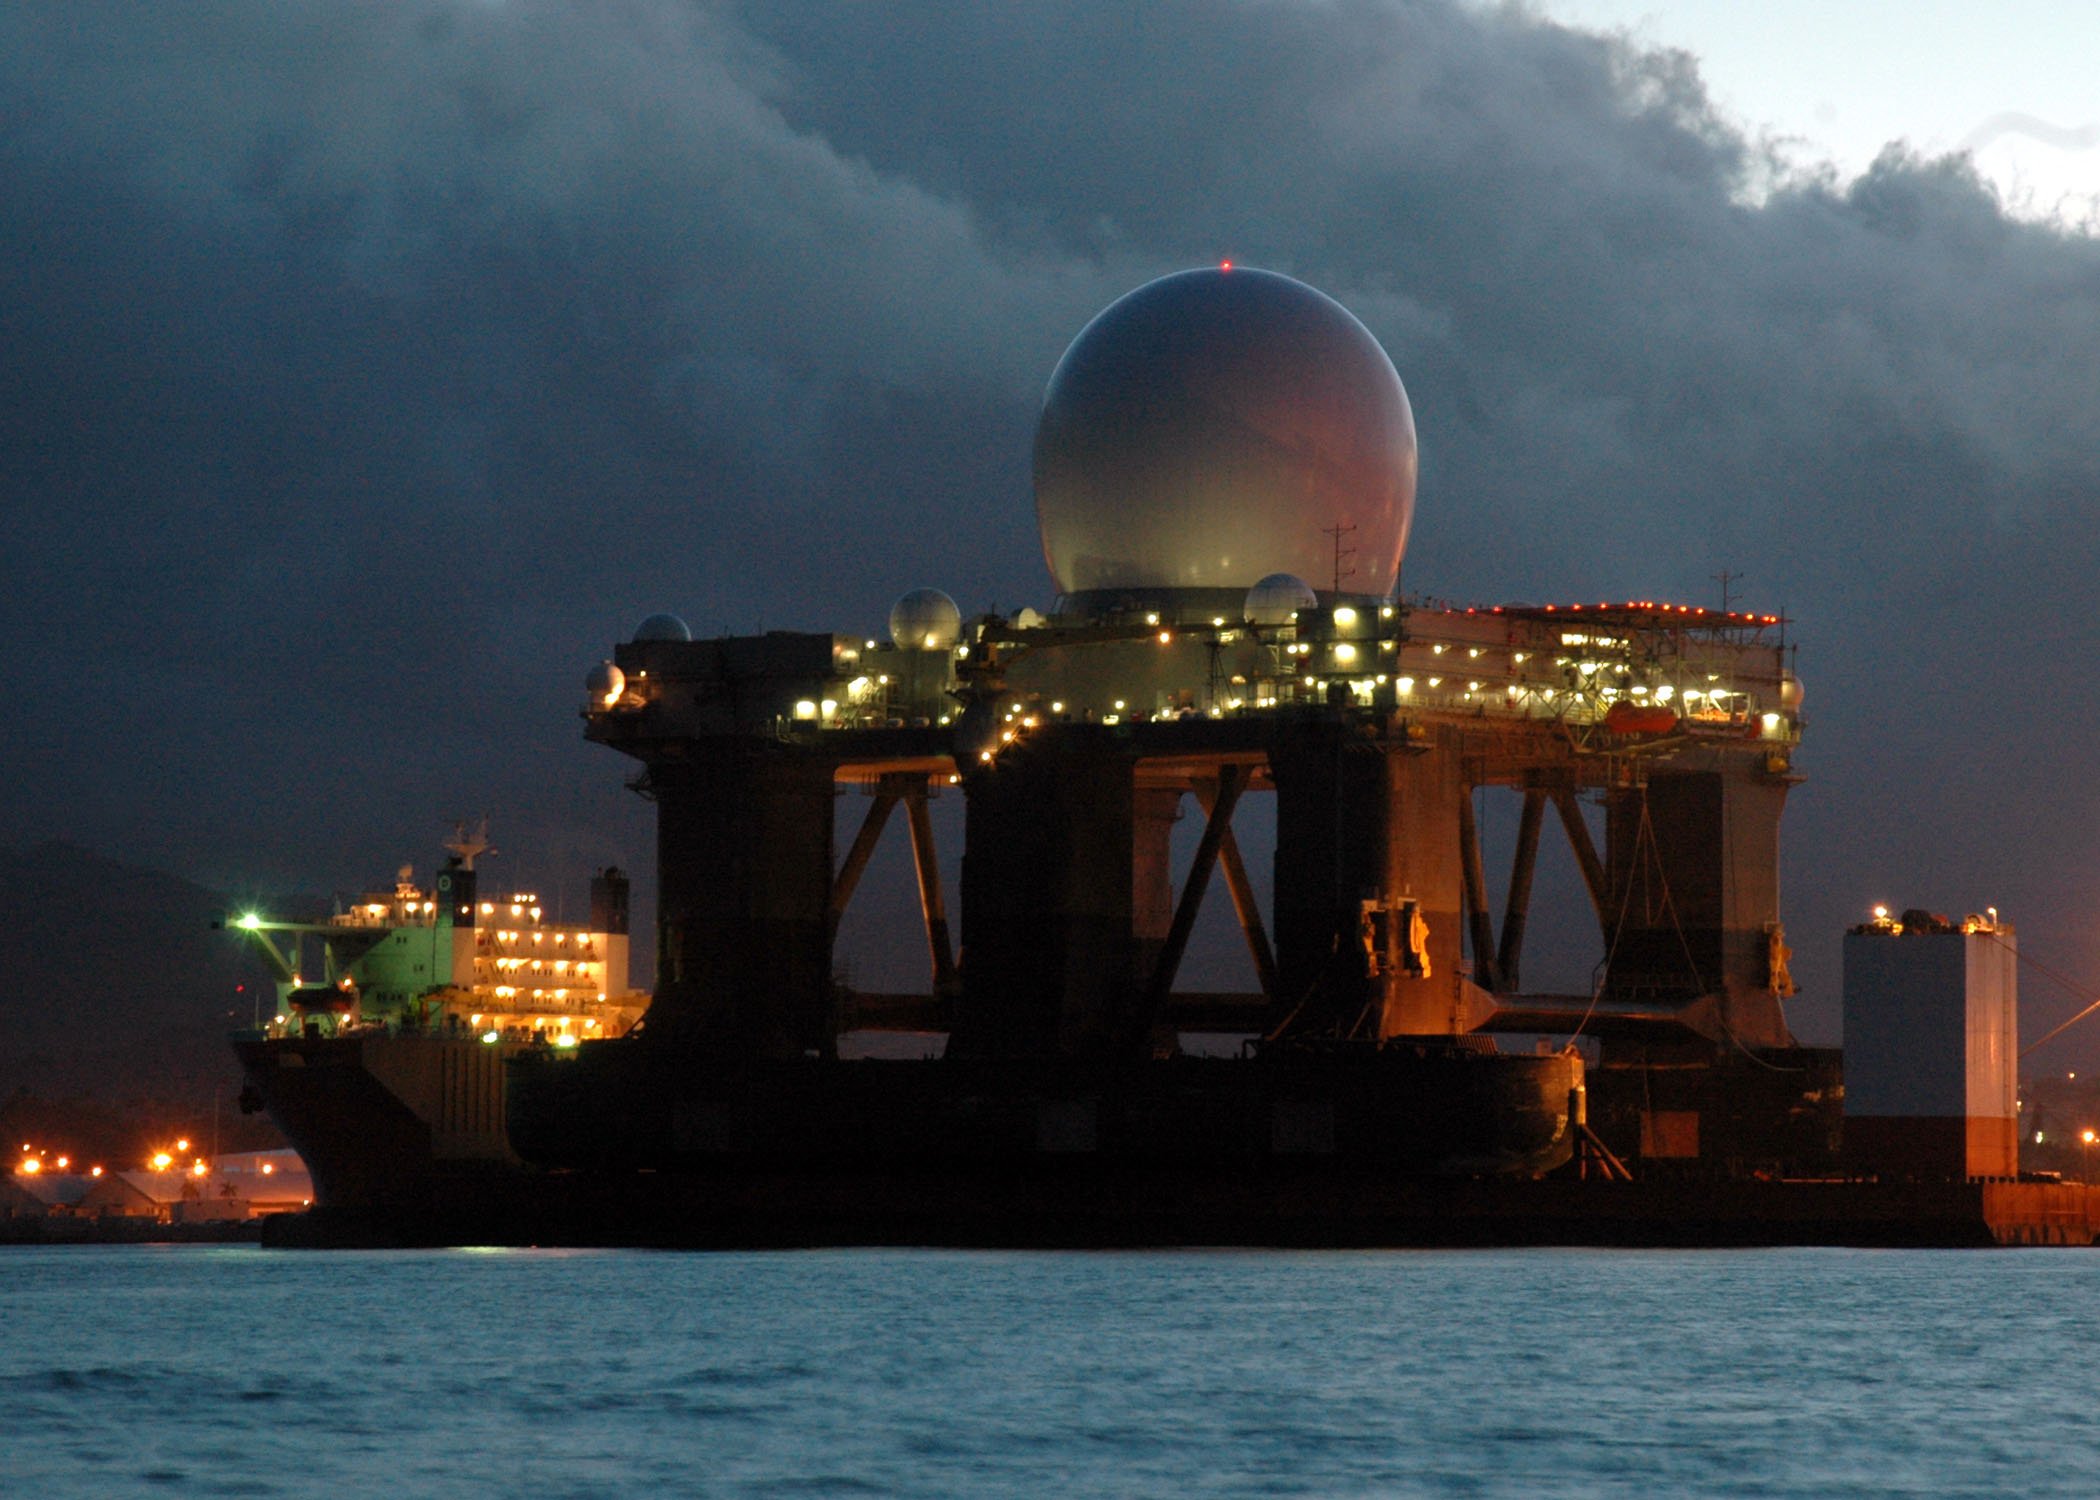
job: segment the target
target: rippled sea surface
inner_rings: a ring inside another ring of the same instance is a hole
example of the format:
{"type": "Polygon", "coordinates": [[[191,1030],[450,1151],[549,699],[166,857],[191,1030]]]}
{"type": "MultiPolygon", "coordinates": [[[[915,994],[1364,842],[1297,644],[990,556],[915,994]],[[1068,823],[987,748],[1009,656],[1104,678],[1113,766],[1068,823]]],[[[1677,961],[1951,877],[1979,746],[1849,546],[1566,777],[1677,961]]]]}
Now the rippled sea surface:
{"type": "Polygon", "coordinates": [[[0,1495],[486,1496],[827,1495],[2100,1496],[2100,1254],[2081,1252],[1626,1252],[1002,1254],[860,1251],[716,1255],[598,1252],[277,1253],[217,1246],[0,1249],[0,1495]]]}

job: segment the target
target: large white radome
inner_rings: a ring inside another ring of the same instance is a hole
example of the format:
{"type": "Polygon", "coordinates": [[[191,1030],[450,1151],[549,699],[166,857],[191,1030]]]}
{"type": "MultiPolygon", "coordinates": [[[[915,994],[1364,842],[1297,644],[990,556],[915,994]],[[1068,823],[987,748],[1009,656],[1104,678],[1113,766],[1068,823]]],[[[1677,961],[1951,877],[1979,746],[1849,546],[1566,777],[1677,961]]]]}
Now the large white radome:
{"type": "Polygon", "coordinates": [[[1344,592],[1384,595],[1394,587],[1412,518],[1417,462],[1414,418],[1401,380],[1375,338],[1345,308],[1309,286],[1276,273],[1239,268],[1189,271],[1160,278],[1118,299],[1083,328],[1052,373],[1035,439],[1035,494],[1046,559],[1061,593],[1122,589],[1249,587],[1269,574],[1288,573],[1329,588],[1335,573],[1334,527],[1347,526],[1344,592]]]}

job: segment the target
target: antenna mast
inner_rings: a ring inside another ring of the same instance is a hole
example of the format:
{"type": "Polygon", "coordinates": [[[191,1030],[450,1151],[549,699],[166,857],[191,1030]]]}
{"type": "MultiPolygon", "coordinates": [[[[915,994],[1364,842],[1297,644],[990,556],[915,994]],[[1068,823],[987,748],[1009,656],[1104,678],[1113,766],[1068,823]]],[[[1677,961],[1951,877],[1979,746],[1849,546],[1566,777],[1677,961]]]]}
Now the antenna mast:
{"type": "Polygon", "coordinates": [[[467,820],[461,819],[453,822],[453,835],[442,846],[458,858],[463,869],[472,871],[477,857],[494,851],[488,840],[488,817],[484,813],[470,834],[467,820]]]}
{"type": "Polygon", "coordinates": [[[1345,569],[1344,562],[1353,559],[1356,549],[1352,546],[1344,547],[1344,538],[1353,534],[1358,528],[1353,524],[1339,519],[1333,527],[1322,529],[1322,534],[1331,538],[1333,546],[1333,573],[1332,592],[1339,594],[1341,581],[1346,576],[1352,576],[1355,570],[1352,560],[1345,569]]]}

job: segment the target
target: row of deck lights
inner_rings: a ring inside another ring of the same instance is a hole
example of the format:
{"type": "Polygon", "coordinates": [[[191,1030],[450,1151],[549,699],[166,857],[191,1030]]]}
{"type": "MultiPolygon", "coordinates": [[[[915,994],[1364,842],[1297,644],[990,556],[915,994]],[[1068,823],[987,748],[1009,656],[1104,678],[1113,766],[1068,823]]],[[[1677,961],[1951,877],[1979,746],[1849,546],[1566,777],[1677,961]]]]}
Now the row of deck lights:
{"type": "MultiPolygon", "coordinates": [[[[1782,622],[1778,615],[1725,611],[1711,611],[1704,608],[1653,601],[1629,601],[1619,604],[1601,602],[1593,606],[1578,604],[1559,606],[1549,604],[1537,607],[1536,612],[1548,614],[1561,613],[1579,614],[1588,609],[1592,612],[1644,612],[1689,619],[1710,619],[1729,625],[1775,625],[1782,622]]],[[[1503,606],[1468,607],[1462,612],[1468,616],[1481,614],[1534,613],[1529,606],[1520,611],[1503,606]]]]}
{"type": "MultiPolygon", "coordinates": [[[[1712,611],[1702,607],[1646,601],[1627,601],[1621,604],[1599,603],[1591,612],[1646,612],[1671,618],[1757,626],[1780,623],[1778,615],[1712,611]]],[[[1720,702],[1738,696],[1731,688],[1681,688],[1673,684],[1634,684],[1625,687],[1601,686],[1594,696],[1605,705],[1623,698],[1649,699],[1658,704],[1720,702]]],[[[1379,688],[1393,683],[1401,697],[1412,695],[1419,686],[1439,691],[1447,680],[1444,675],[1416,676],[1379,673],[1358,677],[1345,670],[1335,675],[1366,700],[1379,688]]],[[[1000,749],[1038,722],[1018,705],[1006,714],[998,745],[980,752],[980,763],[989,764],[1000,749]]],[[[832,725],[842,706],[838,699],[800,699],[793,707],[796,721],[832,725]]],[[[1553,665],[1570,670],[1569,690],[1615,666],[1610,661],[1559,655],[1553,665]]],[[[1514,704],[1526,699],[1552,705],[1563,689],[1545,684],[1514,682],[1503,685],[1503,695],[1514,704]]],[[[1339,639],[1324,643],[1336,668],[1355,667],[1362,649],[1356,640],[1339,639]]],[[[1328,616],[1337,632],[1355,631],[1365,622],[1362,611],[1343,604],[1328,616]]],[[[1429,648],[1436,657],[1463,648],[1468,661],[1477,661],[1495,647],[1430,641],[1429,648]]],[[[1174,644],[1176,630],[1155,610],[1142,617],[1162,647],[1174,644]]],[[[859,701],[877,685],[888,686],[889,677],[856,677],[848,686],[849,699],[859,701]]],[[[1563,645],[1623,646],[1622,637],[1563,636],[1563,645]]],[[[1309,659],[1321,642],[1298,640],[1282,644],[1284,655],[1309,659]]],[[[1207,710],[1213,718],[1249,707],[1247,695],[1236,695],[1207,710]]],[[[1319,691],[1323,681],[1308,659],[1299,666],[1299,679],[1309,691],[1319,691]]],[[[1209,622],[1221,643],[1236,640],[1238,632],[1221,614],[1209,622]]],[[[1481,678],[1467,677],[1459,700],[1471,703],[1487,684],[1481,678]]],[[[1759,720],[1766,735],[1777,733],[1784,716],[1766,711],[1759,720]]],[[[1536,613],[1580,615],[1590,606],[1540,606],[1536,613]]],[[[1128,711],[1126,702],[1118,700],[1102,722],[1119,723],[1128,711]]],[[[1465,615],[1500,615],[1510,612],[1503,606],[1466,608],[1465,615]]],[[[1258,709],[1276,706],[1278,697],[1255,692],[1251,705],[1258,709]]],[[[1400,650],[1397,638],[1375,641],[1378,653],[1390,655],[1400,650]]],[[[1521,667],[1534,653],[1518,650],[1508,654],[1512,667],[1521,667]]],[[[964,642],[953,649],[957,661],[968,660],[971,646],[964,642]]],[[[1395,617],[1396,606],[1384,605],[1377,612],[1381,622],[1395,617]]],[[[1051,715],[1062,715],[1064,705],[1052,704],[1051,715]]],[[[1708,684],[1719,682],[1718,674],[1707,674],[1708,684]]],[[[953,716],[941,715],[940,724],[949,725],[953,716]]]]}
{"type": "MultiPolygon", "coordinates": [[[[570,1020],[565,1017],[547,1019],[530,1028],[534,1038],[560,1049],[574,1049],[583,1039],[569,1030],[570,1020]]],[[[481,1043],[493,1045],[503,1040],[503,1030],[492,1024],[498,1017],[475,1012],[470,1019],[470,1028],[478,1032],[481,1043]]],[[[587,1018],[582,1023],[584,1029],[593,1032],[602,1032],[603,1022],[598,1018],[587,1018]]],[[[500,998],[506,992],[500,988],[497,992],[500,998]]],[[[566,993],[557,991],[557,999],[566,993]]],[[[601,994],[596,998],[602,1001],[606,997],[601,994]]]]}
{"type": "MultiPolygon", "coordinates": [[[[1608,705],[1624,697],[1637,700],[1652,697],[1661,705],[1680,697],[1686,704],[1707,699],[1717,702],[1736,696],[1731,690],[1711,691],[1690,688],[1681,693],[1666,683],[1654,689],[1639,684],[1625,690],[1604,687],[1596,697],[1608,705]]],[[[1369,702],[1377,689],[1392,684],[1401,698],[1413,695],[1419,685],[1433,692],[1445,686],[1446,678],[1432,675],[1420,681],[1412,675],[1379,674],[1361,678],[1341,677],[1355,695],[1369,702]]],[[[998,746],[979,751],[980,763],[990,764],[998,751],[1041,722],[1034,714],[1022,716],[1010,711],[1005,717],[998,746]]],[[[1555,688],[1509,683],[1503,686],[1503,695],[1513,702],[1528,698],[1550,705],[1559,695],[1555,688]]],[[[1248,698],[1236,695],[1208,709],[1208,717],[1217,718],[1248,707],[1248,698]]],[[[1768,734],[1777,733],[1785,716],[1769,711],[1760,715],[1760,727],[1768,734]]],[[[1460,701],[1471,702],[1487,685],[1482,679],[1466,679],[1460,701]]],[[[1119,723],[1127,709],[1127,701],[1119,699],[1101,721],[1109,725],[1119,723]]],[[[1258,709],[1274,707],[1281,701],[1275,696],[1256,693],[1251,703],[1258,709]]],[[[1309,674],[1299,679],[1308,691],[1318,692],[1326,679],[1309,674]]],[[[1062,715],[1064,704],[1051,704],[1052,715],[1062,715]]]]}
{"type": "MultiPolygon", "coordinates": [[[[401,919],[412,919],[418,915],[435,915],[435,902],[426,900],[421,902],[408,901],[391,904],[383,902],[368,902],[352,909],[350,916],[362,915],[373,920],[386,920],[397,905],[401,919]]],[[[345,919],[337,918],[338,923],[345,919]]]]}
{"type": "MultiPolygon", "coordinates": [[[[492,935],[496,944],[508,944],[529,942],[536,946],[543,944],[548,934],[541,931],[534,931],[528,935],[518,931],[500,931],[492,935]]],[[[590,935],[579,933],[575,937],[580,962],[591,946],[590,935]]],[[[555,931],[552,935],[554,943],[558,946],[568,942],[570,934],[555,931]]],[[[489,936],[484,933],[484,944],[489,936]]],[[[522,958],[516,962],[524,962],[522,958]]]]}

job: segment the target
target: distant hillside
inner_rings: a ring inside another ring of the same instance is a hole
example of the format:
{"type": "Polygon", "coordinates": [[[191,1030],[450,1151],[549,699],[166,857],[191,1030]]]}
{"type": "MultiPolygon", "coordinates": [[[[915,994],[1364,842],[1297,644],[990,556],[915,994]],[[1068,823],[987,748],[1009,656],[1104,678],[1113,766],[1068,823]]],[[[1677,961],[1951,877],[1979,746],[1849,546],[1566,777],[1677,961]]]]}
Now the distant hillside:
{"type": "Polygon", "coordinates": [[[224,898],[184,880],[119,862],[65,843],[52,842],[21,850],[0,850],[0,1099],[23,1087],[48,1097],[82,1093],[114,1103],[153,1098],[210,1098],[216,1086],[230,1102],[241,1084],[225,1035],[250,1020],[254,996],[269,1000],[266,976],[235,936],[209,927],[224,898]]]}

